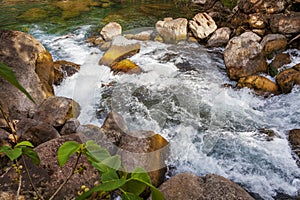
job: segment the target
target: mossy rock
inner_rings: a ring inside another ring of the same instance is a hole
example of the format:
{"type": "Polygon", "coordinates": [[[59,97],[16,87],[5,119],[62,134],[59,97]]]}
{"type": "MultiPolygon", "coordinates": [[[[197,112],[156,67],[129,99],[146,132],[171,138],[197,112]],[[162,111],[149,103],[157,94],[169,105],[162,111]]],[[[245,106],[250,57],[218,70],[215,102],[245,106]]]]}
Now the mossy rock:
{"type": "Polygon", "coordinates": [[[20,16],[19,17],[20,19],[30,22],[34,21],[38,21],[44,19],[48,16],[48,12],[46,10],[39,8],[32,8],[30,9],[25,12],[20,16]]]}

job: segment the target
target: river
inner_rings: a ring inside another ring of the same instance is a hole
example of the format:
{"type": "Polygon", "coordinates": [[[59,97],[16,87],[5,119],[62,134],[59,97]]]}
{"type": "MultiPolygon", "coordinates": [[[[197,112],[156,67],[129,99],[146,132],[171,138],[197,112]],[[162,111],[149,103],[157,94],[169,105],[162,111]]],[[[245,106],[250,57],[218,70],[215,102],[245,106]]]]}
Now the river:
{"type": "MultiPolygon", "coordinates": [[[[26,8],[14,5],[0,5],[0,13],[7,13],[0,18],[0,28],[23,30],[28,32],[42,42],[51,53],[55,60],[62,59],[74,62],[82,65],[79,73],[67,79],[59,86],[55,87],[56,95],[74,98],[81,106],[81,114],[79,118],[81,124],[93,124],[101,126],[108,112],[113,109],[123,116],[131,130],[152,130],[164,136],[171,143],[171,155],[167,164],[171,169],[172,174],[189,171],[201,175],[212,173],[218,174],[230,179],[241,185],[251,193],[256,194],[256,198],[273,199],[278,193],[296,196],[300,186],[300,171],[293,156],[287,139],[289,130],[300,127],[300,113],[299,109],[300,95],[300,87],[295,87],[291,93],[265,98],[254,95],[249,89],[238,90],[228,87],[223,84],[234,84],[227,77],[222,57],[223,48],[208,49],[199,44],[183,42],[177,45],[165,44],[151,41],[141,42],[141,51],[130,59],[136,63],[143,69],[144,73],[137,75],[113,75],[108,67],[98,65],[98,61],[104,53],[97,48],[89,45],[85,42],[86,38],[103,24],[109,20],[117,19],[126,30],[144,27],[154,27],[155,21],[164,17],[183,14],[179,12],[168,13],[167,8],[173,8],[168,0],[159,2],[166,9],[159,9],[154,13],[148,10],[156,8],[157,2],[151,1],[146,1],[139,5],[128,4],[114,5],[108,8],[94,7],[87,11],[83,11],[77,16],[59,21],[54,10],[49,9],[53,16],[48,19],[42,18],[32,23],[25,20],[21,16],[26,10],[32,9],[36,3],[39,9],[44,6],[33,0],[34,4],[26,8]],[[272,132],[274,136],[270,137],[263,132],[272,132]],[[8,8],[15,10],[15,13],[8,12],[8,8]],[[113,86],[106,86],[113,82],[113,86]]],[[[289,68],[300,61],[300,52],[292,49],[287,51],[292,57],[293,62],[285,67],[289,68]]]]}

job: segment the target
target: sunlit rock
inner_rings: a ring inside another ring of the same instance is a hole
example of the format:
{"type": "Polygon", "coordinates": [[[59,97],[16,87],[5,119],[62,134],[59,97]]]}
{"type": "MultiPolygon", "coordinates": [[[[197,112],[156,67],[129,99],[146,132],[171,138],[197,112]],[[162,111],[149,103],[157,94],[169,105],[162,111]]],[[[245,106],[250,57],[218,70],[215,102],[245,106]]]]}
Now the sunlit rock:
{"type": "Polygon", "coordinates": [[[230,38],[231,31],[230,28],[226,27],[222,27],[222,28],[217,29],[212,35],[208,41],[207,44],[208,47],[217,47],[226,46],[230,38]]]}
{"type": "Polygon", "coordinates": [[[217,25],[216,25],[214,20],[206,13],[198,13],[198,14],[194,16],[192,20],[189,21],[189,27],[193,34],[196,38],[203,39],[207,37],[217,29],[217,25]]]}
{"type": "Polygon", "coordinates": [[[79,71],[80,69],[80,65],[77,64],[72,62],[61,60],[59,60],[54,62],[54,75],[55,73],[54,80],[54,84],[56,85],[60,85],[61,82],[67,77],[69,77],[73,75],[79,71]]]}
{"type": "Polygon", "coordinates": [[[105,41],[109,41],[113,39],[113,37],[117,36],[122,34],[122,29],[121,25],[115,22],[111,22],[109,23],[103,27],[100,33],[103,38],[105,41]]]}
{"type": "Polygon", "coordinates": [[[165,18],[164,21],[158,21],[156,24],[156,29],[158,33],[163,39],[164,42],[169,43],[176,43],[180,41],[188,39],[187,38],[187,23],[188,23],[187,19],[183,18],[171,19],[173,18],[165,18]]]}
{"type": "Polygon", "coordinates": [[[261,42],[262,50],[265,55],[268,55],[274,52],[278,51],[283,50],[286,48],[287,44],[287,40],[285,36],[280,34],[269,34],[265,36],[264,37],[261,42]]]}
{"type": "Polygon", "coordinates": [[[266,20],[264,15],[260,13],[253,13],[255,14],[250,14],[249,17],[249,21],[248,19],[249,24],[252,28],[259,29],[265,28],[266,26],[266,21],[268,20],[266,20]]]}
{"type": "Polygon", "coordinates": [[[54,97],[50,97],[40,104],[37,110],[37,111],[34,115],[34,119],[46,122],[50,124],[56,128],[60,128],[64,125],[66,121],[72,118],[76,118],[79,116],[80,112],[80,107],[78,103],[71,99],[63,97],[59,97],[55,96],[54,97]]]}
{"type": "Polygon", "coordinates": [[[121,156],[122,163],[125,170],[129,172],[133,170],[137,167],[142,167],[148,172],[151,179],[153,185],[157,187],[163,182],[166,171],[165,161],[168,157],[169,153],[169,144],[166,139],[159,135],[151,131],[131,131],[122,137],[119,145],[119,149],[117,153],[121,156]]]}
{"type": "Polygon", "coordinates": [[[52,57],[42,44],[30,35],[22,32],[1,30],[0,33],[0,60],[14,71],[17,79],[20,83],[32,96],[36,103],[31,102],[26,96],[12,85],[0,77],[0,102],[6,107],[9,112],[9,115],[13,118],[17,118],[21,115],[27,115],[31,110],[35,110],[36,106],[42,102],[46,98],[53,95],[53,75],[54,77],[52,57]]]}
{"type": "Polygon", "coordinates": [[[285,0],[238,0],[237,4],[239,9],[248,14],[251,13],[262,12],[270,14],[277,13],[281,12],[282,11],[286,8],[287,4],[285,0]]]}
{"type": "Polygon", "coordinates": [[[257,93],[255,94],[260,94],[264,95],[267,93],[279,94],[279,90],[277,84],[265,77],[263,76],[253,75],[251,76],[243,77],[239,79],[237,86],[239,88],[247,87],[254,90],[257,93]]]}
{"type": "Polygon", "coordinates": [[[140,48],[140,44],[138,42],[131,40],[129,40],[122,36],[115,36],[110,47],[105,53],[99,62],[99,65],[102,65],[111,66],[120,61],[127,58],[132,56],[139,52],[140,48]]]}
{"type": "Polygon", "coordinates": [[[111,66],[112,71],[114,71],[115,73],[119,73],[136,74],[142,72],[142,69],[136,64],[130,60],[129,59],[125,59],[111,66]]]}
{"type": "Polygon", "coordinates": [[[236,80],[242,77],[253,75],[260,72],[267,72],[267,65],[266,60],[261,51],[263,49],[259,43],[261,39],[259,36],[252,32],[246,32],[241,35],[233,38],[229,41],[224,51],[224,59],[227,70],[227,74],[228,74],[230,79],[236,80]]]}
{"type": "Polygon", "coordinates": [[[287,93],[291,92],[292,89],[294,85],[300,85],[300,71],[296,71],[298,70],[291,68],[282,71],[277,75],[276,80],[280,88],[282,93],[287,93]]]}
{"type": "Polygon", "coordinates": [[[237,184],[221,176],[213,174],[209,174],[203,177],[197,176],[191,173],[183,173],[174,176],[162,184],[158,189],[164,194],[165,200],[182,199],[201,199],[205,200],[212,199],[219,199],[234,200],[238,199],[249,200],[253,200],[253,198],[241,187],[237,184]]]}
{"type": "Polygon", "coordinates": [[[300,12],[290,12],[286,14],[280,14],[272,15],[272,16],[270,20],[270,27],[273,33],[292,34],[300,33],[300,12]]]}

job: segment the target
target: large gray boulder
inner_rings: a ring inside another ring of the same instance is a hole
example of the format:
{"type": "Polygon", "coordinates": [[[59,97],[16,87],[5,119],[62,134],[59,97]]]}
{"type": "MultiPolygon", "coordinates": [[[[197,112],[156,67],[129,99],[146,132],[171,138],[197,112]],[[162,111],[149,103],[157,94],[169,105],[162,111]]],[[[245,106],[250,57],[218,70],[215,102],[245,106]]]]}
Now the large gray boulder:
{"type": "Polygon", "coordinates": [[[196,38],[203,39],[207,37],[217,29],[217,26],[214,20],[206,13],[198,13],[198,14],[194,16],[192,20],[189,21],[189,27],[193,34],[196,38]]]}
{"type": "Polygon", "coordinates": [[[259,42],[260,42],[261,38],[253,32],[246,32],[238,36],[232,38],[228,43],[224,51],[224,59],[227,70],[227,75],[228,73],[230,79],[235,80],[239,79],[239,78],[247,76],[256,74],[260,72],[267,72],[267,65],[266,60],[262,53],[262,48],[259,42]]]}
{"type": "MultiPolygon", "coordinates": [[[[38,105],[46,98],[54,95],[52,84],[54,76],[52,57],[42,44],[30,35],[22,32],[16,31],[0,30],[0,61],[2,62],[11,68],[15,74],[17,79],[20,83],[30,94],[38,105]]],[[[3,106],[5,106],[8,111],[11,118],[21,118],[34,110],[35,110],[36,105],[28,99],[25,95],[5,80],[0,77],[0,101],[3,106]]]]}
{"type": "Polygon", "coordinates": [[[187,38],[187,25],[188,23],[187,19],[183,18],[171,19],[173,18],[165,18],[164,21],[158,21],[156,24],[156,29],[159,35],[163,38],[164,42],[169,43],[176,43],[180,41],[188,39],[187,38]]]}
{"type": "Polygon", "coordinates": [[[200,177],[195,175],[191,173],[182,173],[172,177],[167,181],[162,184],[158,189],[164,194],[165,200],[182,199],[205,200],[212,200],[210,199],[219,200],[235,200],[239,199],[244,200],[254,200],[245,190],[235,183],[221,176],[212,174],[207,175],[204,177],[200,177]]]}

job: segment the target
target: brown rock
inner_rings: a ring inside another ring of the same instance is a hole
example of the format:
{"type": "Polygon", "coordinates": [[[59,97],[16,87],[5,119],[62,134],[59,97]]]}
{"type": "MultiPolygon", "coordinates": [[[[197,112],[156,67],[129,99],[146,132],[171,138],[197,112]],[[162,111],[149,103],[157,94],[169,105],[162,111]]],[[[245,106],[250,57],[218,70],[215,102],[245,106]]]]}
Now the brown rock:
{"type": "Polygon", "coordinates": [[[120,61],[127,58],[132,56],[139,52],[140,48],[140,44],[134,41],[128,40],[124,37],[122,36],[117,36],[113,39],[111,47],[108,49],[100,60],[98,65],[102,65],[111,66],[120,61]]]}
{"type": "Polygon", "coordinates": [[[224,59],[227,70],[227,74],[228,74],[230,79],[236,80],[242,77],[253,75],[260,72],[267,72],[267,64],[265,59],[261,52],[261,46],[259,42],[261,38],[253,32],[246,32],[241,35],[237,37],[233,37],[228,43],[224,51],[224,59]]]}
{"type": "Polygon", "coordinates": [[[78,103],[71,99],[63,97],[59,97],[55,96],[54,97],[50,97],[40,104],[37,111],[34,115],[34,119],[38,120],[39,121],[43,121],[50,124],[56,128],[62,127],[65,123],[68,120],[72,118],[76,118],[79,116],[80,112],[80,107],[78,103]]]}
{"type": "Polygon", "coordinates": [[[196,38],[203,39],[207,37],[217,29],[217,25],[216,25],[214,20],[206,13],[198,13],[198,14],[194,16],[192,20],[189,21],[189,27],[193,34],[196,38]]]}
{"type": "Polygon", "coordinates": [[[195,175],[191,173],[182,173],[170,178],[170,179],[162,184],[158,189],[163,193],[166,200],[181,199],[207,200],[213,199],[216,200],[220,200],[224,199],[229,200],[243,199],[244,200],[253,200],[253,198],[242,188],[240,186],[225,178],[224,177],[212,174],[207,175],[204,177],[200,177],[195,175]]]}
{"type": "Polygon", "coordinates": [[[287,46],[287,40],[285,36],[280,34],[269,34],[265,36],[261,42],[262,50],[263,48],[263,53],[266,55],[268,55],[272,53],[280,50],[284,50],[287,46]]]}
{"type": "Polygon", "coordinates": [[[121,25],[115,22],[111,22],[109,23],[103,27],[100,33],[103,38],[105,41],[109,41],[113,39],[113,37],[117,36],[122,34],[122,29],[121,25]]]}
{"type": "MultiPolygon", "coordinates": [[[[52,59],[50,54],[46,50],[44,46],[30,35],[22,32],[16,31],[0,30],[0,61],[2,62],[11,68],[15,74],[17,79],[20,83],[31,95],[38,105],[40,103],[47,97],[48,97],[53,90],[50,86],[52,87],[51,80],[53,68],[51,66],[52,59]]],[[[36,104],[32,102],[21,92],[12,85],[0,77],[0,101],[7,109],[11,118],[21,118],[36,108],[36,104]]]]}
{"type": "Polygon", "coordinates": [[[115,73],[124,72],[122,73],[133,74],[137,74],[143,71],[142,70],[138,65],[135,64],[135,63],[128,59],[125,59],[117,63],[112,66],[111,67],[112,71],[114,71],[115,73]]]}
{"type": "Polygon", "coordinates": [[[145,169],[148,173],[151,179],[153,185],[157,187],[163,182],[166,170],[165,162],[169,154],[169,143],[161,136],[151,131],[134,131],[136,132],[131,132],[126,135],[122,136],[119,146],[118,154],[121,156],[122,163],[128,173],[133,170],[137,167],[141,167],[145,169]]]}
{"type": "Polygon", "coordinates": [[[300,72],[300,63],[297,64],[292,68],[300,72]]]}
{"type": "Polygon", "coordinates": [[[250,26],[255,29],[262,29],[266,27],[266,20],[263,14],[259,13],[253,13],[255,14],[250,14],[249,17],[249,21],[248,21],[250,26]]]}
{"type": "Polygon", "coordinates": [[[226,46],[230,38],[231,31],[230,28],[226,27],[222,27],[222,28],[217,29],[212,35],[208,41],[207,44],[208,47],[217,47],[226,46]]]}
{"type": "Polygon", "coordinates": [[[144,41],[147,41],[151,39],[151,35],[153,34],[153,30],[146,30],[148,31],[143,31],[139,33],[135,34],[127,34],[124,36],[128,39],[132,39],[144,41]]]}
{"type": "Polygon", "coordinates": [[[288,138],[291,145],[293,151],[300,157],[300,129],[294,129],[290,131],[289,134],[289,138],[288,138]]]}
{"type": "Polygon", "coordinates": [[[59,85],[66,77],[69,77],[73,75],[79,71],[80,69],[80,65],[76,64],[75,63],[63,60],[59,60],[54,62],[54,73],[55,71],[54,83],[55,85],[59,85]]]}
{"type": "Polygon", "coordinates": [[[290,12],[286,14],[280,14],[272,15],[271,19],[270,20],[270,27],[273,33],[291,34],[295,34],[300,32],[300,12],[290,12]]]}
{"type": "Polygon", "coordinates": [[[279,94],[279,90],[277,84],[265,77],[257,75],[253,75],[251,76],[243,77],[239,79],[237,86],[239,88],[247,87],[254,90],[257,94],[263,94],[268,93],[279,94]]]}
{"type": "Polygon", "coordinates": [[[242,10],[243,12],[248,14],[251,13],[259,13],[259,12],[271,14],[276,13],[278,13],[282,11],[286,8],[286,1],[284,0],[239,0],[238,3],[238,8],[242,10]]]}
{"type": "Polygon", "coordinates": [[[67,120],[63,127],[62,128],[60,132],[60,135],[67,135],[76,133],[77,128],[81,125],[80,124],[79,120],[75,118],[70,118],[72,119],[67,120]]]}
{"type": "Polygon", "coordinates": [[[45,122],[39,121],[37,121],[33,119],[27,118],[22,118],[16,125],[17,134],[18,134],[22,142],[23,141],[29,141],[35,146],[37,146],[52,139],[60,137],[60,136],[56,129],[49,124],[45,122]]]}
{"type": "Polygon", "coordinates": [[[279,73],[276,78],[276,80],[280,88],[282,93],[287,93],[291,92],[292,89],[294,85],[299,85],[300,83],[300,72],[292,68],[289,68],[291,69],[284,70],[279,73]]]}
{"type": "Polygon", "coordinates": [[[269,64],[273,67],[277,69],[281,68],[284,65],[291,63],[290,55],[286,53],[282,53],[277,55],[276,55],[274,59],[274,60],[269,64]]]}
{"type": "Polygon", "coordinates": [[[183,41],[187,39],[187,23],[188,23],[187,19],[183,18],[174,19],[174,20],[171,18],[165,18],[164,21],[158,21],[156,24],[156,29],[160,36],[163,38],[164,42],[169,43],[176,43],[183,40],[183,41]]]}
{"type": "MultiPolygon", "coordinates": [[[[64,142],[69,141],[76,141],[80,143],[82,142],[77,134],[70,135],[54,139],[42,144],[35,148],[40,158],[41,162],[39,166],[32,163],[26,156],[25,159],[27,166],[30,170],[31,177],[35,186],[45,199],[49,199],[50,197],[61,184],[65,181],[67,177],[71,172],[73,168],[75,163],[76,157],[75,155],[71,157],[64,167],[59,167],[57,160],[57,150],[64,142]]],[[[68,199],[72,199],[78,196],[77,192],[81,190],[81,186],[85,185],[90,188],[94,187],[94,183],[100,179],[98,173],[93,166],[92,167],[83,155],[79,161],[84,169],[82,173],[75,173],[68,182],[57,195],[54,199],[57,200],[68,199]]],[[[18,182],[12,181],[16,176],[15,170],[11,169],[10,171],[0,178],[0,182],[1,190],[6,192],[16,191],[18,186],[18,182]]],[[[21,174],[23,178],[21,191],[34,191],[29,183],[28,177],[24,169],[21,174]]],[[[23,195],[28,199],[34,199],[30,192],[20,194],[23,195]]]]}

